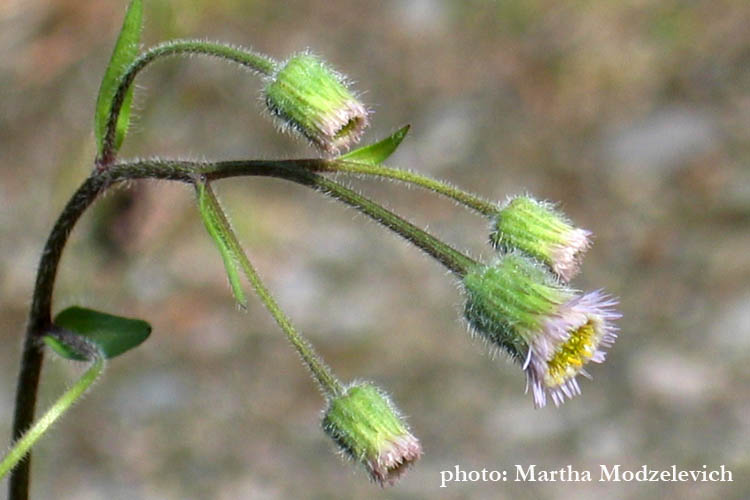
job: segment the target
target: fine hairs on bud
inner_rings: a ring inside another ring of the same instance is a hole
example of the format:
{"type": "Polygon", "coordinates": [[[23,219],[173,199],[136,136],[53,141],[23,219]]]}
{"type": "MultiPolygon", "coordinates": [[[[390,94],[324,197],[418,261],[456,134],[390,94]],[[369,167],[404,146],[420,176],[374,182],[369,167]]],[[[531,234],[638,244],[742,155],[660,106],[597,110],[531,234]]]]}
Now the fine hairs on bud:
{"type": "Polygon", "coordinates": [[[330,399],[322,421],[323,430],[334,440],[344,454],[364,465],[372,480],[383,486],[389,486],[395,483],[404,473],[409,466],[421,457],[422,451],[420,443],[410,432],[407,426],[387,395],[377,387],[367,382],[359,382],[349,385],[343,395],[330,399]]]}
{"type": "Polygon", "coordinates": [[[275,72],[267,80],[262,95],[268,112],[274,117],[282,130],[296,132],[308,139],[310,143],[327,155],[333,156],[357,143],[369,122],[367,109],[348,88],[345,77],[328,67],[325,62],[316,56],[306,52],[293,55],[286,62],[279,64],[275,72]]]}
{"type": "Polygon", "coordinates": [[[466,274],[463,284],[467,297],[465,316],[471,327],[488,341],[507,353],[511,359],[521,365],[527,379],[527,388],[531,387],[535,407],[545,407],[548,393],[557,406],[581,392],[576,378],[578,374],[587,375],[584,366],[589,362],[602,363],[605,359],[604,349],[611,347],[615,341],[617,328],[611,323],[620,316],[614,309],[617,301],[599,291],[583,295],[563,285],[540,264],[517,251],[499,257],[491,265],[481,265],[466,274]]]}
{"type": "Polygon", "coordinates": [[[567,217],[550,203],[539,201],[525,195],[510,198],[494,217],[490,241],[493,246],[505,252],[518,249],[546,264],[561,280],[567,282],[578,273],[583,256],[590,246],[590,232],[574,226],[567,217]]]}

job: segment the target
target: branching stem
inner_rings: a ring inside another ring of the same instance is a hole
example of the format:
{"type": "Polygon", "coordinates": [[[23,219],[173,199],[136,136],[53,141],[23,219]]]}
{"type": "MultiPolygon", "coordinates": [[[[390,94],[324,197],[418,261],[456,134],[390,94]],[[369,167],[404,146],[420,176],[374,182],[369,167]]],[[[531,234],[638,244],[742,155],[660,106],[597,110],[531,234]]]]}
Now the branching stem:
{"type": "MultiPolygon", "coordinates": [[[[33,420],[43,353],[39,340],[51,326],[51,306],[53,289],[58,266],[67,238],[81,215],[105,189],[114,184],[128,180],[151,178],[194,183],[197,177],[208,181],[241,176],[266,176],[286,179],[312,188],[347,204],[400,235],[436,259],[459,277],[478,264],[472,259],[378,204],[331,179],[315,173],[314,170],[324,170],[326,160],[310,159],[311,160],[195,162],[160,160],[152,160],[114,163],[105,170],[96,170],[79,188],[63,210],[49,236],[39,265],[23,352],[17,388],[13,432],[14,441],[21,438],[33,420]]],[[[30,457],[29,453],[12,472],[9,483],[9,500],[26,500],[28,496],[30,457]]]]}
{"type": "Polygon", "coordinates": [[[382,165],[337,159],[333,159],[326,162],[321,162],[318,171],[323,172],[342,172],[387,178],[419,186],[451,199],[485,216],[492,216],[496,214],[498,209],[496,204],[443,181],[409,170],[395,168],[382,165]]]}

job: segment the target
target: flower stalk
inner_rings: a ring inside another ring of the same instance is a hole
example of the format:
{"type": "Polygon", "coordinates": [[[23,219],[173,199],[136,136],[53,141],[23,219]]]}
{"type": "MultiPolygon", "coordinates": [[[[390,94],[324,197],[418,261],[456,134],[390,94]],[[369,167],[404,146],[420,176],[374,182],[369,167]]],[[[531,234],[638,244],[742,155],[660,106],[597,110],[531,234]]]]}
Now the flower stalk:
{"type": "Polygon", "coordinates": [[[127,94],[131,87],[137,75],[147,66],[156,60],[164,57],[193,54],[219,58],[236,63],[261,75],[270,75],[274,70],[277,64],[272,58],[245,48],[235,47],[230,45],[199,40],[173,40],[155,46],[140,54],[125,71],[120,80],[112,102],[111,110],[108,116],[102,152],[96,163],[99,168],[112,163],[115,159],[116,154],[115,145],[115,136],[119,115],[127,94]]]}
{"type": "Polygon", "coordinates": [[[314,166],[316,172],[343,172],[377,177],[395,180],[406,183],[415,185],[451,199],[464,206],[482,215],[492,217],[498,210],[497,204],[486,200],[481,197],[463,190],[444,181],[427,176],[414,171],[390,167],[378,164],[366,163],[341,159],[333,159],[314,166]]]}
{"type": "Polygon", "coordinates": [[[343,393],[343,386],[333,374],[331,370],[317,353],[309,342],[296,329],[288,317],[279,306],[261,279],[238,240],[213,191],[208,183],[197,181],[196,186],[201,207],[201,213],[207,226],[218,227],[221,234],[221,238],[238,261],[247,278],[256,293],[308,367],[324,393],[329,397],[335,397],[343,393]]]}
{"type": "MultiPolygon", "coordinates": [[[[7,454],[0,462],[0,479],[20,463],[28,454],[32,447],[45,433],[92,385],[103,372],[105,365],[105,358],[95,347],[79,338],[75,341],[80,351],[90,359],[91,364],[75,384],[68,389],[49,409],[39,420],[17,439],[15,443],[7,454]]],[[[69,340],[62,334],[57,336],[63,341],[69,340]]],[[[15,494],[11,489],[11,499],[15,494]]],[[[52,331],[50,335],[56,335],[52,331]]]]}

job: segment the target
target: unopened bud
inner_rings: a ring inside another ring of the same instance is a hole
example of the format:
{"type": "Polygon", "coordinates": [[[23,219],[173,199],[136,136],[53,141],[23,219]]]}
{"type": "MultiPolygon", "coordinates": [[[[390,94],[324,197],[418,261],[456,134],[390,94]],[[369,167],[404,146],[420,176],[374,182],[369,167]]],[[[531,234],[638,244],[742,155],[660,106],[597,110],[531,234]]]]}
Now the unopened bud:
{"type": "Polygon", "coordinates": [[[590,245],[590,232],[573,226],[569,220],[549,203],[541,202],[527,196],[518,196],[511,199],[496,215],[490,239],[492,245],[506,252],[516,248],[538,259],[547,265],[564,281],[568,281],[578,272],[582,257],[590,245]]]}
{"type": "Polygon", "coordinates": [[[420,442],[410,433],[408,428],[392,405],[388,397],[376,387],[367,383],[360,383],[349,386],[345,394],[331,400],[324,416],[322,424],[325,431],[347,455],[364,464],[373,480],[384,486],[393,484],[422,453],[420,442]]]}
{"type": "Polygon", "coordinates": [[[324,152],[331,155],[348,148],[359,140],[368,123],[368,113],[366,108],[347,87],[344,77],[329,68],[322,60],[308,53],[302,53],[293,56],[278,68],[276,73],[269,78],[263,93],[268,109],[273,116],[277,117],[283,129],[296,131],[308,139],[311,143],[324,152]]]}

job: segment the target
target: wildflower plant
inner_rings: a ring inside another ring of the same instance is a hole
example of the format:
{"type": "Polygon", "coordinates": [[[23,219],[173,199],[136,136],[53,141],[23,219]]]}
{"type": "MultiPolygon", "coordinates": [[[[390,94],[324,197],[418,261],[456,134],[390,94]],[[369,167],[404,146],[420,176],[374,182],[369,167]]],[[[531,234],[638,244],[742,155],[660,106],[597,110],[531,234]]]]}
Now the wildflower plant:
{"type": "Polygon", "coordinates": [[[494,349],[503,352],[524,371],[535,407],[545,406],[548,396],[557,405],[581,392],[577,375],[587,376],[587,364],[603,362],[616,337],[616,300],[600,291],[581,293],[567,283],[578,270],[582,256],[590,244],[590,232],[577,228],[552,205],[523,195],[501,205],[431,177],[381,164],[395,151],[409,130],[407,125],[387,138],[341,155],[359,140],[370,119],[367,110],[345,79],[320,58],[303,51],[282,62],[247,49],[206,41],[174,40],[139,51],[143,1],[132,0],[99,90],[94,119],[97,154],[91,172],[64,207],[47,239],[38,269],[21,362],[11,449],[0,462],[0,478],[10,473],[10,500],[28,499],[31,447],[102,374],[106,361],[139,346],[152,331],[147,322],[75,306],[52,315],[52,294],[59,262],[70,233],[81,215],[109,188],[142,178],[188,183],[195,188],[198,213],[223,262],[234,299],[242,306],[248,304],[242,281],[244,276],[310,371],[326,400],[321,426],[345,455],[362,464],[373,480],[383,486],[391,484],[422,456],[422,447],[385,391],[368,382],[342,383],[273,298],[238,239],[212,187],[214,183],[230,177],[265,176],[296,182],[355,209],[429,254],[449,270],[466,296],[465,317],[471,329],[494,349]],[[267,113],[285,129],[306,138],[325,157],[291,160],[188,161],[164,158],[120,160],[117,153],[127,133],[134,81],[143,68],[167,56],[203,55],[242,65],[264,79],[263,98],[267,113]],[[363,175],[415,185],[453,200],[491,221],[491,240],[499,253],[488,263],[478,261],[330,177],[330,173],[363,175]],[[34,423],[37,390],[45,349],[70,360],[90,363],[83,376],[34,423]]]}

